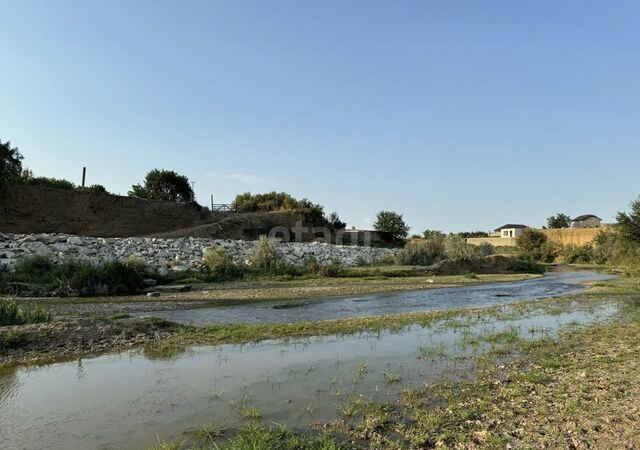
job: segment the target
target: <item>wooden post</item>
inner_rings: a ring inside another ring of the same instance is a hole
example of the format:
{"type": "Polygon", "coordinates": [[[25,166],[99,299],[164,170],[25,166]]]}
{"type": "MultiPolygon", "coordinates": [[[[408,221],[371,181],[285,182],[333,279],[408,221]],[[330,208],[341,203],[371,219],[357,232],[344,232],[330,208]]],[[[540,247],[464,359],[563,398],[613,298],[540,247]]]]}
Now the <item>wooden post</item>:
{"type": "Polygon", "coordinates": [[[86,167],[83,167],[82,178],[82,188],[86,187],[85,186],[86,174],[86,167]]]}

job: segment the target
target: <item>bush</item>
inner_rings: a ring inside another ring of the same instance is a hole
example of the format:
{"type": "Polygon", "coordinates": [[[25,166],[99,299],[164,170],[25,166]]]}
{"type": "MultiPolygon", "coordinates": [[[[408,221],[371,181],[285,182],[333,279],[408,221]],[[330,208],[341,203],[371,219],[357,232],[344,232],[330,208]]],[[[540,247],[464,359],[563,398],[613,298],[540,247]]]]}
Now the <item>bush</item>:
{"type": "Polygon", "coordinates": [[[105,187],[101,185],[97,184],[86,187],[78,187],[77,189],[82,192],[95,193],[108,193],[105,187]]]}
{"type": "Polygon", "coordinates": [[[542,232],[528,228],[527,227],[517,239],[517,246],[523,257],[537,261],[549,263],[554,261],[558,254],[558,249],[556,245],[548,241],[547,236],[542,232]]]}
{"type": "Polygon", "coordinates": [[[582,246],[574,245],[568,245],[563,247],[560,252],[563,262],[570,264],[589,264],[595,262],[595,252],[593,246],[590,244],[580,245],[582,246]]]}
{"type": "Polygon", "coordinates": [[[454,261],[459,260],[469,260],[474,258],[475,254],[473,247],[465,242],[465,239],[457,235],[449,235],[444,238],[444,248],[447,258],[454,261]]]}
{"type": "Polygon", "coordinates": [[[413,240],[407,243],[404,248],[400,249],[397,254],[395,260],[396,264],[401,265],[413,265],[428,266],[433,264],[444,257],[445,250],[444,247],[444,237],[440,235],[434,235],[426,239],[413,240]]]}
{"type": "Polygon", "coordinates": [[[100,264],[91,264],[85,261],[73,260],[68,260],[55,265],[50,259],[42,256],[31,256],[19,260],[14,271],[0,274],[0,293],[23,293],[16,292],[14,286],[18,284],[24,284],[23,290],[29,295],[66,295],[70,294],[89,295],[112,295],[133,293],[141,289],[143,279],[149,276],[146,266],[143,261],[135,259],[129,259],[125,261],[110,261],[100,264]]]}
{"type": "Polygon", "coordinates": [[[212,247],[206,249],[203,258],[203,262],[212,277],[217,281],[225,281],[240,278],[244,273],[243,267],[236,263],[227,250],[221,247],[212,247]]]}
{"type": "Polygon", "coordinates": [[[298,275],[302,272],[297,268],[287,263],[282,256],[276,250],[277,242],[269,240],[266,236],[262,235],[257,242],[255,252],[249,257],[249,264],[253,272],[265,275],[298,275]]]}
{"type": "Polygon", "coordinates": [[[326,277],[336,277],[341,275],[343,271],[343,266],[338,262],[333,262],[330,264],[322,264],[318,262],[315,258],[310,258],[306,261],[304,269],[307,274],[315,276],[326,277]]]}
{"type": "MultiPolygon", "coordinates": [[[[286,192],[272,192],[261,194],[252,194],[249,192],[237,195],[235,199],[235,203],[238,210],[245,212],[257,212],[286,211],[301,210],[309,212],[315,216],[322,217],[324,213],[323,207],[306,199],[298,200],[286,192]]],[[[327,220],[331,221],[331,217],[327,220]]]]}
{"type": "Polygon", "coordinates": [[[42,307],[34,305],[27,305],[19,306],[14,300],[0,299],[0,326],[17,325],[30,324],[48,322],[52,320],[52,314],[42,308],[42,307]]]}
{"type": "Polygon", "coordinates": [[[520,259],[516,259],[511,269],[514,273],[523,273],[542,274],[546,272],[545,266],[537,262],[529,260],[520,259]]]}
{"type": "Polygon", "coordinates": [[[48,177],[30,177],[22,179],[22,183],[27,185],[48,187],[69,190],[76,190],[77,186],[73,183],[67,180],[48,177]]]}
{"type": "Polygon", "coordinates": [[[475,252],[477,256],[482,257],[490,256],[496,254],[496,250],[494,246],[488,242],[484,242],[479,245],[475,247],[475,252]]]}

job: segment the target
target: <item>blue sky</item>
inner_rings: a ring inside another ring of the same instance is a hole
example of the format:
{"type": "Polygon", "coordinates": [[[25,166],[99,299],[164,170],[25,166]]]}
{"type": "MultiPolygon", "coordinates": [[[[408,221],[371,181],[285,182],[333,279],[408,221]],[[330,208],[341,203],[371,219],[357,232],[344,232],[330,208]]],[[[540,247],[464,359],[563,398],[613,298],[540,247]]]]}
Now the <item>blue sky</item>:
{"type": "Polygon", "coordinates": [[[231,201],[236,193],[280,190],[324,204],[327,211],[337,210],[350,226],[369,227],[379,209],[402,212],[415,233],[430,227],[450,231],[494,228],[509,221],[541,226],[549,215],[594,213],[608,221],[640,193],[640,3],[584,1],[274,1],[3,1],[0,5],[3,26],[0,41],[0,140],[11,140],[24,154],[26,164],[37,174],[80,181],[82,165],[88,166],[88,181],[123,194],[151,168],[174,169],[194,180],[197,197],[204,204],[213,193],[217,202],[231,201]]]}

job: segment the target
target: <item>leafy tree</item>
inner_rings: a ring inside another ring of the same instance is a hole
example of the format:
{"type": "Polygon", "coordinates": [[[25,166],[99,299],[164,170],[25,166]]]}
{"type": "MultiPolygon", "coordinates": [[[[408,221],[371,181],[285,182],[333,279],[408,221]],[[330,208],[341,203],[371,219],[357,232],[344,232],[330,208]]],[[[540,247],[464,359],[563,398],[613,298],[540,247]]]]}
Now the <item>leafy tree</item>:
{"type": "Polygon", "coordinates": [[[327,220],[332,227],[336,230],[340,230],[345,228],[346,227],[346,223],[341,221],[337,212],[333,212],[328,216],[327,220]]]}
{"type": "Polygon", "coordinates": [[[186,176],[180,175],[173,171],[154,169],[147,173],[143,185],[136,184],[132,186],[132,190],[128,194],[129,196],[148,199],[161,200],[175,202],[186,202],[193,201],[194,197],[194,193],[186,176]]]}
{"type": "Polygon", "coordinates": [[[623,212],[619,212],[616,217],[621,238],[629,242],[636,243],[640,243],[640,197],[639,197],[630,204],[631,210],[629,213],[623,212]]]}
{"type": "Polygon", "coordinates": [[[551,229],[555,229],[566,228],[570,227],[571,220],[570,216],[562,213],[558,213],[557,215],[547,218],[547,227],[551,229]]]}
{"type": "Polygon", "coordinates": [[[18,180],[20,178],[22,170],[22,161],[23,157],[20,153],[17,147],[12,148],[10,142],[8,141],[4,143],[0,139],[0,185],[18,180]]]}
{"type": "Polygon", "coordinates": [[[377,215],[376,221],[374,224],[374,229],[380,233],[382,239],[388,242],[393,242],[397,243],[402,242],[406,239],[409,233],[409,226],[404,221],[402,215],[391,211],[380,211],[377,215]]]}
{"type": "Polygon", "coordinates": [[[537,230],[528,228],[523,230],[522,234],[516,239],[517,246],[521,253],[527,257],[538,261],[547,262],[553,262],[558,252],[558,250],[554,244],[550,242],[545,234],[537,230]]]}

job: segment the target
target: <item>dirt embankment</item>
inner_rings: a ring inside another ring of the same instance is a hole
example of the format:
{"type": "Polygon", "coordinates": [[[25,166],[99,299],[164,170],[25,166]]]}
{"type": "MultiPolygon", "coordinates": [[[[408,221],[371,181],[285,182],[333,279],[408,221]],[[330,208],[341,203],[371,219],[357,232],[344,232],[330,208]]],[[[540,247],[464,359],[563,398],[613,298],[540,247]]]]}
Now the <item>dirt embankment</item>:
{"type": "Polygon", "coordinates": [[[118,237],[141,236],[199,225],[215,219],[208,214],[198,205],[139,199],[100,193],[81,192],[38,186],[5,186],[0,189],[0,232],[20,234],[41,233],[60,233],[99,237],[118,237]]]}
{"type": "Polygon", "coordinates": [[[46,233],[58,233],[97,237],[138,237],[147,236],[168,238],[192,237],[254,240],[278,227],[287,231],[291,241],[297,238],[296,229],[304,242],[315,240],[316,235],[312,227],[325,225],[311,215],[296,211],[241,213],[212,213],[196,204],[184,204],[119,196],[105,193],[81,192],[48,187],[19,185],[0,187],[0,232],[19,234],[46,233]]]}

